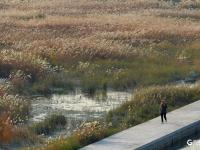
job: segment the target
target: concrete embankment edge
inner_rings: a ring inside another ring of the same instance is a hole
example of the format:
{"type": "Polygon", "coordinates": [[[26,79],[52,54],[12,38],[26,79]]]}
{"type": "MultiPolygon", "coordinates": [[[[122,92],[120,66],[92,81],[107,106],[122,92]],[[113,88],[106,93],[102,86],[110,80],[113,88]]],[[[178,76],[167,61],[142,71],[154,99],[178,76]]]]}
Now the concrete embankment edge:
{"type": "Polygon", "coordinates": [[[188,137],[195,135],[200,133],[200,120],[198,121],[197,121],[176,131],[165,136],[153,141],[138,148],[135,150],[163,150],[163,149],[171,147],[182,140],[187,138],[188,137]]]}

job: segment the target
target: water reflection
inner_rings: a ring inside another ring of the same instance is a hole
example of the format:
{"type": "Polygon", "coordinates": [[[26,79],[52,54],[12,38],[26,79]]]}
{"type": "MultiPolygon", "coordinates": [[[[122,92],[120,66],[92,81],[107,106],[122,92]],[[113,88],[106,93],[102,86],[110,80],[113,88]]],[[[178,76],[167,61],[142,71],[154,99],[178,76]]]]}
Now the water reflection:
{"type": "Polygon", "coordinates": [[[54,94],[49,97],[38,97],[33,99],[32,102],[32,115],[31,122],[35,122],[43,120],[46,116],[51,114],[54,113],[59,113],[66,116],[68,124],[67,128],[69,129],[73,126],[78,126],[81,122],[86,121],[92,121],[98,119],[103,119],[106,112],[110,110],[115,108],[125,102],[131,99],[132,93],[127,91],[128,92],[114,91],[109,90],[106,92],[100,92],[91,97],[82,93],[81,90],[77,89],[76,91],[68,94],[62,95],[54,94]]]}

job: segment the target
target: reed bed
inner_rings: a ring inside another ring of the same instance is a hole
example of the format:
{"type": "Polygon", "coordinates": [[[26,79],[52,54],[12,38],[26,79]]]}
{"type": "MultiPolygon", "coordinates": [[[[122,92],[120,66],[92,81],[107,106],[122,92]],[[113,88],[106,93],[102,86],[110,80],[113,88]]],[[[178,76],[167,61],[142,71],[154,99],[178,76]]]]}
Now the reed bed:
{"type": "MultiPolygon", "coordinates": [[[[26,74],[32,76],[34,82],[49,74],[52,70],[56,71],[53,66],[62,66],[64,71],[69,72],[65,78],[69,80],[72,76],[79,79],[81,73],[78,68],[79,62],[87,63],[87,61],[96,65],[96,61],[103,60],[114,68],[118,66],[114,61],[126,62],[126,69],[133,73],[136,78],[132,78],[130,74],[123,76],[129,78],[125,81],[135,86],[141,83],[137,77],[144,73],[134,71],[136,67],[132,68],[128,65],[130,61],[134,62],[138,64],[138,68],[141,67],[138,62],[155,59],[154,67],[157,67],[161,59],[165,60],[163,67],[167,68],[176,66],[179,78],[181,78],[191,71],[199,72],[198,62],[197,58],[191,57],[194,53],[193,49],[195,45],[190,43],[196,43],[196,49],[198,46],[198,42],[200,38],[200,32],[198,0],[192,1],[187,1],[183,0],[179,1],[139,0],[129,0],[125,1],[113,0],[109,1],[89,0],[68,1],[62,0],[41,0],[37,1],[33,0],[17,0],[11,1],[5,0],[1,2],[0,15],[2,19],[0,21],[0,48],[1,52],[0,69],[1,67],[0,76],[8,77],[10,73],[16,70],[21,70],[26,74]],[[188,68],[194,68],[192,71],[188,68]]],[[[157,81],[152,77],[151,81],[160,84],[176,80],[170,77],[173,69],[171,71],[166,79],[157,81]]],[[[109,82],[113,83],[114,76],[119,73],[113,71],[110,79],[106,79],[106,84],[122,86],[121,83],[110,84],[109,82]]],[[[158,70],[151,74],[162,74],[168,70],[159,72],[158,70]]],[[[83,80],[92,79],[92,76],[87,75],[83,80]]],[[[92,73],[103,74],[103,69],[92,73]]],[[[41,91],[49,91],[46,87],[41,91]]],[[[97,82],[103,79],[95,78],[97,82]]],[[[89,84],[94,81],[88,81],[89,84]]],[[[145,67],[140,70],[145,70],[145,67]]]]}
{"type": "Polygon", "coordinates": [[[27,75],[30,74],[33,79],[40,77],[53,71],[50,64],[46,61],[38,56],[36,56],[30,53],[20,52],[12,50],[4,50],[0,52],[0,69],[4,70],[6,74],[7,73],[11,73],[12,70],[23,70],[27,75]]]}
{"type": "MultiPolygon", "coordinates": [[[[135,92],[134,99],[109,113],[107,117],[108,122],[106,126],[102,126],[98,123],[91,123],[89,127],[85,126],[79,130],[73,135],[67,139],[64,138],[51,143],[42,149],[69,149],[74,150],[100,139],[122,129],[135,125],[157,116],[158,114],[157,108],[161,99],[166,98],[171,110],[199,99],[200,95],[199,86],[193,87],[185,86],[179,87],[171,85],[169,86],[161,86],[161,85],[183,79],[188,76],[191,72],[199,73],[200,55],[200,46],[199,42],[200,38],[200,1],[198,0],[128,0],[124,1],[118,0],[77,0],[75,1],[67,0],[1,0],[0,5],[0,77],[8,78],[9,84],[0,86],[0,123],[0,130],[5,126],[8,131],[12,130],[13,126],[25,123],[29,117],[30,103],[21,96],[14,96],[18,93],[28,94],[28,92],[36,94],[38,93],[45,94],[50,93],[50,88],[59,87],[67,87],[69,83],[71,88],[72,81],[79,79],[83,90],[88,92],[94,93],[96,89],[102,88],[104,90],[110,87],[119,89],[144,87],[135,92]],[[8,120],[8,124],[2,124],[3,120],[8,120]],[[6,112],[6,117],[1,117],[6,112]],[[150,85],[154,87],[146,87],[150,85]]],[[[0,133],[0,140],[4,139],[9,141],[13,133],[3,136],[0,133]]],[[[23,132],[23,137],[35,137],[28,132],[23,132]]],[[[38,128],[48,128],[48,126],[39,125],[38,128]]],[[[21,129],[19,129],[18,135],[22,133],[21,129]]]]}
{"type": "MultiPolygon", "coordinates": [[[[24,1],[22,2],[17,0],[12,2],[6,1],[4,2],[5,8],[0,10],[0,16],[4,18],[1,21],[1,46],[3,50],[5,48],[23,51],[27,51],[30,53],[36,53],[43,56],[48,57],[49,53],[56,53],[54,57],[63,60],[77,60],[77,57],[90,58],[122,58],[126,59],[128,54],[134,58],[135,54],[135,51],[144,51],[141,49],[138,50],[138,46],[141,47],[142,45],[150,47],[151,43],[158,43],[162,41],[168,41],[175,44],[184,43],[193,40],[199,39],[200,26],[198,22],[191,20],[192,18],[199,19],[198,14],[199,10],[180,8],[177,6],[182,6],[185,1],[182,1],[174,6],[171,2],[153,0],[149,1],[145,0],[141,1],[128,1],[124,2],[115,0],[109,1],[89,1],[91,0],[73,2],[60,0],[58,1],[51,0],[47,1],[24,1]],[[105,11],[109,8],[116,12],[105,11]],[[73,10],[75,14],[69,12],[73,10]],[[80,11],[79,15],[76,11],[80,11]]],[[[151,56],[151,51],[147,54],[151,56]]]]}

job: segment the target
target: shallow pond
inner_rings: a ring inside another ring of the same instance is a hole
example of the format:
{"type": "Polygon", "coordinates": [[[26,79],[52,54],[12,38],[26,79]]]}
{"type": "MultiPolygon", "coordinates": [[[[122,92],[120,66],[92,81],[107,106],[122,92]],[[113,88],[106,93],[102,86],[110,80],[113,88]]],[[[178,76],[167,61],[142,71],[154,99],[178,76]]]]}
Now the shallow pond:
{"type": "Polygon", "coordinates": [[[48,97],[37,97],[32,99],[32,115],[31,122],[35,122],[43,120],[46,116],[55,113],[64,115],[67,119],[67,124],[66,129],[70,132],[79,126],[82,122],[87,121],[85,122],[89,121],[105,119],[105,115],[108,111],[113,109],[117,107],[123,103],[131,99],[132,93],[129,91],[115,91],[109,90],[106,92],[100,92],[91,97],[86,95],[82,93],[80,89],[76,89],[76,90],[77,91],[66,94],[54,94],[48,97]]]}

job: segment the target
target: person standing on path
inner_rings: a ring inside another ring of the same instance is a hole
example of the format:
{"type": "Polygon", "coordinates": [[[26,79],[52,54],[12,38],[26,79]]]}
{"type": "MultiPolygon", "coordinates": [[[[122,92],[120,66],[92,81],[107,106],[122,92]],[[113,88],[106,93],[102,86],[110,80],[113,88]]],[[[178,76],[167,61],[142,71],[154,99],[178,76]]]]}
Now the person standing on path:
{"type": "Polygon", "coordinates": [[[167,122],[167,119],[166,115],[167,111],[167,105],[165,101],[166,100],[162,100],[160,106],[160,113],[162,124],[165,118],[165,122],[167,122]]]}

